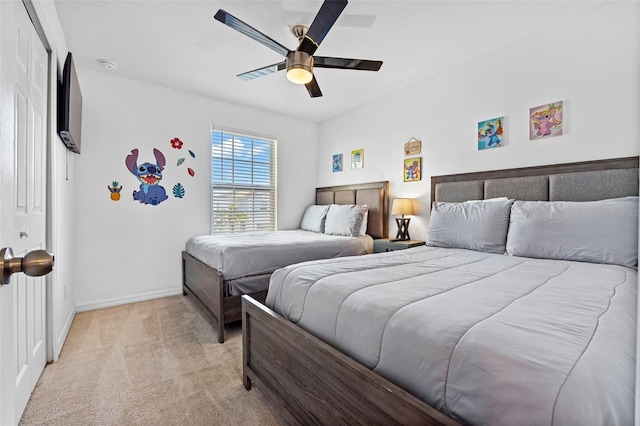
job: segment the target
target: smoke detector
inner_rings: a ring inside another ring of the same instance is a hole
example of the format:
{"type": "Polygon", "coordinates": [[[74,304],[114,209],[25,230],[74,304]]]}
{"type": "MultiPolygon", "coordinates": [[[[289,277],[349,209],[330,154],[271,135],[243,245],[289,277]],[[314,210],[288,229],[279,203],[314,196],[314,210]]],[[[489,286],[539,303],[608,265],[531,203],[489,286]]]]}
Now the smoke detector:
{"type": "Polygon", "coordinates": [[[103,59],[100,59],[99,62],[106,70],[111,71],[115,71],[117,68],[119,66],[115,63],[111,61],[103,59]]]}

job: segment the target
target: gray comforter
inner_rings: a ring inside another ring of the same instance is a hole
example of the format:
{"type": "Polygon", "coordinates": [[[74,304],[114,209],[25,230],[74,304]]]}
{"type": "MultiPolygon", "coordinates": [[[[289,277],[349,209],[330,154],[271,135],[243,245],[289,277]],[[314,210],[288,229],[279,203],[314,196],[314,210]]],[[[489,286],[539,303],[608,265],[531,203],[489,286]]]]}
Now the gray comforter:
{"type": "Polygon", "coordinates": [[[232,280],[237,278],[270,273],[279,268],[295,263],[319,259],[367,254],[369,246],[373,246],[371,236],[353,237],[331,235],[301,230],[280,230],[278,231],[260,231],[244,233],[229,233],[197,236],[190,239],[186,245],[186,251],[196,258],[222,273],[225,280],[232,280]]]}
{"type": "Polygon", "coordinates": [[[402,251],[297,264],[276,271],[272,276],[266,304],[289,319],[431,405],[463,422],[492,425],[633,425],[634,404],[637,270],[623,267],[576,262],[532,259],[454,249],[421,247],[402,251]]]}

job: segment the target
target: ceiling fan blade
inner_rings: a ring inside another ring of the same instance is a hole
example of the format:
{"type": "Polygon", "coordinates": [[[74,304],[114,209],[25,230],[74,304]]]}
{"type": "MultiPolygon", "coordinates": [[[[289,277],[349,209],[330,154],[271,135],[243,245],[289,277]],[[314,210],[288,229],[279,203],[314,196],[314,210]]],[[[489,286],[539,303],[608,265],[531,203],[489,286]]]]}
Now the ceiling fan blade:
{"type": "Polygon", "coordinates": [[[346,6],[348,2],[347,0],[325,0],[314,20],[298,48],[298,49],[311,55],[315,52],[346,6]]]}
{"type": "Polygon", "coordinates": [[[264,67],[247,72],[238,75],[236,76],[245,81],[251,80],[257,78],[286,69],[286,61],[281,62],[264,67]]]}
{"type": "Polygon", "coordinates": [[[312,98],[321,97],[323,96],[316,79],[314,75],[312,81],[306,84],[305,85],[309,94],[312,98]]]}
{"type": "Polygon", "coordinates": [[[214,18],[220,22],[240,32],[282,55],[285,56],[289,53],[289,49],[247,24],[232,15],[221,9],[219,9],[214,18]]]}
{"type": "Polygon", "coordinates": [[[314,56],[314,67],[323,68],[349,69],[371,71],[378,71],[384,62],[381,61],[377,61],[356,59],[344,58],[326,57],[314,56]]]}

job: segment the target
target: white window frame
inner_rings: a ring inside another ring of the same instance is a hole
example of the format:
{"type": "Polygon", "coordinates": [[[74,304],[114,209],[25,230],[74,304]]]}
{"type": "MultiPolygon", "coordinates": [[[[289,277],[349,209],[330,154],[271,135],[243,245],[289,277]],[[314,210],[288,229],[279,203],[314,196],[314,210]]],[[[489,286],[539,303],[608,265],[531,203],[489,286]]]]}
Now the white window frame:
{"type": "Polygon", "coordinates": [[[215,126],[211,126],[211,204],[210,225],[212,234],[223,233],[237,233],[265,230],[272,231],[277,229],[277,141],[275,137],[258,134],[251,132],[215,126]],[[269,163],[262,161],[257,157],[260,152],[258,148],[266,143],[269,147],[269,163]],[[269,171],[265,172],[265,164],[269,164],[269,171]],[[266,184],[254,180],[268,180],[266,184]]]}

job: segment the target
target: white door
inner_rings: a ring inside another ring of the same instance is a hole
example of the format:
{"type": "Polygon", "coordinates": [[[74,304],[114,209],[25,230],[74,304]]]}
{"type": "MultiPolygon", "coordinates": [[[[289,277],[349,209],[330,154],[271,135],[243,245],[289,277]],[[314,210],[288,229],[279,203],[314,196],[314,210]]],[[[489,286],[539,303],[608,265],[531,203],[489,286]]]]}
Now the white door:
{"type": "MultiPolygon", "coordinates": [[[[15,257],[22,257],[30,251],[45,248],[46,226],[46,152],[48,55],[33,26],[21,1],[0,1],[0,110],[1,168],[0,247],[12,247],[15,257]]],[[[15,424],[19,421],[33,389],[46,363],[46,286],[44,277],[31,277],[19,273],[12,276],[10,284],[0,287],[0,380],[0,424],[15,424]]]]}

